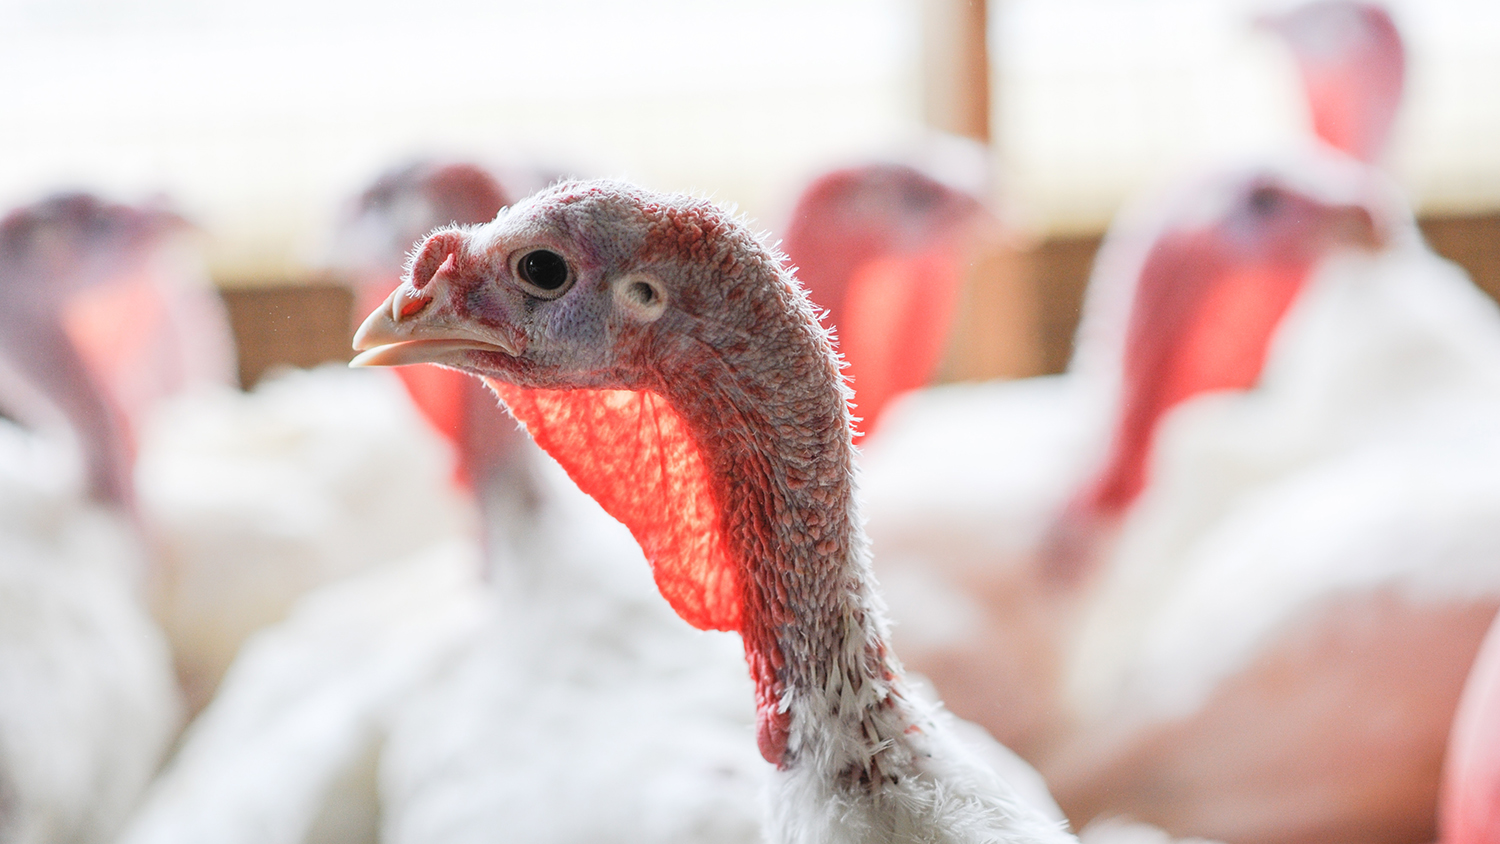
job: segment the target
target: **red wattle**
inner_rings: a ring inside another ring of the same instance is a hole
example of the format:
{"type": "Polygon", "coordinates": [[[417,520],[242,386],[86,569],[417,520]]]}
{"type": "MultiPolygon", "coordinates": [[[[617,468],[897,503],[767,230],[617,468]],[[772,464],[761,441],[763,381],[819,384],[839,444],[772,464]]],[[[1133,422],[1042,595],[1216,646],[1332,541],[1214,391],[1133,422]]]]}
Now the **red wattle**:
{"type": "Polygon", "coordinates": [[[1132,335],[1133,347],[1127,352],[1123,412],[1105,474],[1084,496],[1081,507],[1096,514],[1118,514],[1130,506],[1146,485],[1148,461],[1157,426],[1164,415],[1181,402],[1208,391],[1251,389],[1259,379],[1273,334],[1300,288],[1310,268],[1301,264],[1240,267],[1222,273],[1205,286],[1196,304],[1154,304],[1159,323],[1132,335]],[[1187,314],[1172,314],[1187,306],[1187,314]]]}
{"type": "Polygon", "coordinates": [[[865,262],[851,276],[843,306],[840,345],[849,365],[846,370],[855,391],[856,428],[869,435],[875,428],[882,410],[895,396],[928,383],[941,361],[962,282],[961,270],[949,253],[953,250],[940,247],[921,254],[888,257],[865,262]]]}
{"type": "MultiPolygon", "coordinates": [[[[138,274],[85,289],[70,297],[62,312],[63,328],[86,365],[117,407],[124,411],[123,421],[129,429],[139,424],[147,409],[170,390],[171,384],[162,379],[174,377],[178,370],[169,339],[174,334],[168,301],[155,280],[147,274],[138,274]]],[[[133,438],[134,430],[125,431],[133,438]]]]}
{"type": "MultiPolygon", "coordinates": [[[[467,423],[465,395],[467,390],[477,388],[472,375],[435,366],[401,366],[395,370],[416,406],[431,426],[447,439],[452,446],[461,453],[466,441],[465,430],[467,423]]],[[[461,459],[455,467],[455,482],[465,488],[472,488],[474,479],[461,459]]]]}
{"type": "Polygon", "coordinates": [[[746,637],[746,657],[755,686],[757,727],[756,736],[758,749],[766,761],[780,768],[783,763],[790,730],[790,713],[780,709],[780,685],[775,678],[775,668],[765,656],[767,651],[759,648],[746,637]]]}
{"type": "Polygon", "coordinates": [[[659,591],[683,619],[699,629],[740,630],[743,601],[739,573],[726,548],[720,516],[704,461],[684,419],[656,393],[615,390],[542,390],[521,388],[486,379],[517,419],[524,424],[537,444],[557,459],[577,485],[630,530],[651,564],[659,591]]]}

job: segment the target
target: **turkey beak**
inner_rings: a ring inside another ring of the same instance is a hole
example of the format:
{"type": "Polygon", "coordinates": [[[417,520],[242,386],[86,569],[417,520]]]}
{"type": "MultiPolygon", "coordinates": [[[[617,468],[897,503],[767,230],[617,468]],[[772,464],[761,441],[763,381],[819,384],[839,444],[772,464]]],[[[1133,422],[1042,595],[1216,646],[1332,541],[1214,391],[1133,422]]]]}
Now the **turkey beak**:
{"type": "Polygon", "coordinates": [[[524,335],[476,323],[457,314],[453,305],[455,256],[450,253],[432,276],[419,286],[411,279],[404,280],[364,321],[353,337],[353,348],[361,353],[350,362],[351,367],[395,366],[419,363],[433,363],[462,367],[473,364],[474,353],[499,353],[515,358],[525,350],[524,335]]]}

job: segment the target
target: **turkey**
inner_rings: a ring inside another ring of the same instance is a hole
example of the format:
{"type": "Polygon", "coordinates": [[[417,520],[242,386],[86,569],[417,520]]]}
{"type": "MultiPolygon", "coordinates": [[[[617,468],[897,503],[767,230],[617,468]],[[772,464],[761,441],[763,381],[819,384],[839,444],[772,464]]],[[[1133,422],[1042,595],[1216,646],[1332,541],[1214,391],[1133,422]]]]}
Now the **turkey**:
{"type": "Polygon", "coordinates": [[[6,314],[0,336],[6,362],[0,373],[7,386],[6,412],[32,426],[73,431],[84,454],[90,492],[127,504],[135,499],[130,469],[135,449],[134,440],[150,407],[162,397],[203,382],[228,381],[233,359],[227,330],[213,331],[214,319],[224,322],[217,298],[203,283],[189,243],[187,223],[161,207],[116,205],[84,192],[56,195],[10,214],[0,225],[7,256],[6,283],[17,305],[6,314]]]}
{"type": "Polygon", "coordinates": [[[1440,813],[1440,839],[1443,844],[1481,844],[1495,841],[1500,835],[1500,617],[1487,635],[1466,683],[1449,740],[1440,813]]]}
{"type": "MultiPolygon", "coordinates": [[[[482,507],[483,549],[461,540],[314,592],[283,622],[252,639],[123,840],[130,842],[223,841],[489,841],[502,828],[511,840],[566,841],[625,840],[658,841],[757,841],[761,824],[756,800],[765,768],[745,739],[753,725],[749,688],[730,642],[684,628],[656,596],[636,544],[519,431],[478,378],[422,366],[400,371],[427,419],[451,438],[461,458],[461,478],[482,507]]],[[[410,166],[383,177],[360,201],[355,230],[373,234],[414,228],[416,238],[447,222],[459,196],[502,196],[488,172],[466,164],[410,166]]],[[[400,252],[390,248],[384,273],[374,259],[360,276],[384,297],[399,275],[400,252]]]]}
{"type": "MultiPolygon", "coordinates": [[[[840,350],[848,364],[845,371],[855,391],[856,426],[865,434],[873,433],[886,405],[895,396],[928,383],[942,359],[967,268],[980,236],[995,225],[977,198],[911,165],[891,162],[844,168],[820,176],[801,193],[788,222],[782,247],[814,304],[828,310],[826,321],[839,335],[840,350]]],[[[963,160],[961,155],[951,154],[941,160],[963,160]]]]}
{"type": "MultiPolygon", "coordinates": [[[[272,374],[248,393],[232,385],[232,335],[224,310],[188,244],[172,242],[170,251],[158,248],[153,263],[125,279],[128,284],[99,285],[67,304],[68,335],[93,376],[124,411],[121,428],[138,455],[131,490],[156,556],[150,591],[153,612],[168,634],[190,710],[204,706],[244,639],[256,629],[281,619],[304,591],[370,566],[400,558],[469,527],[474,519],[444,473],[452,454],[411,409],[397,379],[386,373],[354,373],[340,366],[272,374]]],[[[106,444],[101,431],[88,440],[106,444]]]]}
{"type": "MultiPolygon", "coordinates": [[[[481,590],[487,609],[483,628],[393,712],[379,756],[381,828],[386,840],[405,842],[487,841],[502,827],[510,840],[555,842],[618,839],[670,842],[759,841],[760,822],[755,799],[765,776],[753,749],[741,740],[753,723],[748,683],[737,667],[732,643],[683,628],[657,596],[630,535],[586,497],[519,430],[481,381],[463,373],[431,366],[399,369],[418,402],[452,436],[482,513],[485,562],[491,587],[481,590]]],[[[422,195],[432,205],[454,204],[442,195],[503,195],[479,189],[495,181],[477,169],[450,164],[413,168],[378,184],[385,202],[365,205],[367,221],[422,195]]],[[[420,231],[407,230],[409,245],[449,219],[434,214],[420,231]]],[[[457,218],[457,223],[488,222],[500,208],[495,207],[480,220],[457,218]]]]}
{"type": "MultiPolygon", "coordinates": [[[[894,408],[885,435],[868,449],[866,468],[876,565],[883,581],[891,585],[898,643],[912,666],[932,677],[955,712],[978,720],[1025,756],[1039,751],[1059,736],[1053,700],[1041,693],[1060,677],[1054,644],[1068,635],[1082,581],[1107,558],[1127,496],[1100,488],[1096,477],[1112,442],[1112,414],[1120,396],[1125,336],[1132,309],[1151,305],[1136,301],[1136,275],[1174,213],[1191,215],[1196,191],[1205,205],[1233,192],[1227,185],[1246,176],[1243,167],[1215,179],[1200,177],[1126,209],[1106,236],[1092,273],[1073,360],[1066,375],[990,385],[954,385],[919,393],[894,408]]],[[[1292,43],[1304,69],[1315,126],[1335,146],[1372,155],[1384,146],[1400,93],[1401,45],[1387,15],[1374,6],[1321,2],[1265,20],[1292,43]],[[1358,138],[1346,131],[1351,120],[1360,129],[1358,138]]],[[[1156,429],[1138,418],[1134,436],[1148,442],[1156,429]]],[[[1245,314],[1275,307],[1274,294],[1245,314]]]]}
{"type": "Polygon", "coordinates": [[[818,327],[808,302],[775,255],[741,225],[708,202],[651,194],[617,182],[565,183],[520,203],[483,228],[442,230],[428,238],[412,262],[411,277],[368,319],[355,339],[363,366],[433,361],[483,375],[531,434],[604,509],[626,525],[650,561],[658,589],[680,616],[697,628],[740,631],[753,689],[756,746],[775,768],[767,809],[768,839],[776,841],[1066,841],[1070,838],[958,741],[949,715],[912,692],[886,642],[883,611],[873,590],[853,487],[854,461],[847,397],[826,332],[818,327]]]}
{"type": "Polygon", "coordinates": [[[132,458],[125,416],[113,397],[103,391],[69,337],[68,306],[80,292],[127,289],[153,259],[153,246],[178,223],[158,211],[113,204],[71,194],[17,210],[0,222],[0,280],[15,301],[0,327],[0,398],[8,412],[44,429],[37,433],[0,419],[0,702],[0,839],[6,842],[109,841],[139,797],[175,735],[182,713],[167,644],[148,614],[142,592],[151,561],[134,517],[130,480],[132,458]],[[60,425],[68,425],[71,438],[45,436],[60,425]]]}
{"type": "Polygon", "coordinates": [[[154,408],[143,430],[136,476],[139,504],[160,557],[153,601],[155,613],[172,641],[180,680],[194,712],[206,704],[247,636],[283,618],[305,592],[372,567],[398,560],[473,528],[473,507],[452,485],[453,450],[423,422],[397,379],[386,373],[351,372],[335,364],[308,370],[288,371],[262,381],[252,392],[208,386],[175,396],[154,408]]]}
{"type": "Polygon", "coordinates": [[[449,491],[441,466],[450,460],[442,443],[426,431],[391,377],[336,368],[269,379],[252,395],[232,387],[233,349],[228,321],[181,218],[154,206],[118,206],[85,194],[65,194],[39,203],[9,217],[5,230],[15,267],[6,283],[29,284],[4,322],[5,363],[0,365],[9,413],[33,425],[73,431],[86,456],[91,486],[133,513],[146,537],[152,563],[144,570],[147,602],[167,633],[190,710],[202,707],[245,635],[282,616],[301,591],[374,562],[405,554],[465,526],[463,500],[449,491]],[[27,247],[69,240],[109,244],[92,251],[27,247]],[[402,484],[380,482],[393,474],[402,484]]]}
{"type": "MultiPolygon", "coordinates": [[[[1249,841],[1288,841],[1327,836],[1406,841],[1432,833],[1438,766],[1461,680],[1500,597],[1500,578],[1489,561],[1500,549],[1500,486],[1474,469],[1499,449],[1500,316],[1460,271],[1428,251],[1398,202],[1357,201],[1329,233],[1369,231],[1353,213],[1364,206],[1387,245],[1379,250],[1354,249],[1346,233],[1317,244],[1320,216],[1297,204],[1337,195],[1283,178],[1268,194],[1254,182],[1206,232],[1220,244],[1262,202],[1263,234],[1281,227],[1294,238],[1270,242],[1272,262],[1215,264],[1200,253],[1189,271],[1155,272],[1192,256],[1203,215],[1190,208],[1188,231],[1163,238],[1142,269],[1142,297],[1166,280],[1199,291],[1132,325],[1125,396],[1111,458],[1084,500],[1126,503],[1105,565],[1092,573],[1067,652],[1063,681],[1072,734],[1035,759],[1074,820],[1122,812],[1173,831],[1249,841]],[[1220,378],[1220,389],[1170,405],[1182,376],[1220,378]],[[1249,310],[1244,283],[1264,297],[1262,310],[1249,310]],[[1361,764],[1324,768],[1327,758],[1359,759],[1361,764]],[[1310,246],[1312,262],[1285,261],[1310,246]],[[1241,330],[1222,328],[1227,306],[1241,330]],[[1169,334],[1149,327],[1175,319],[1169,334]],[[1195,341],[1218,351],[1197,355],[1195,341]]],[[[1350,161],[1347,203],[1376,182],[1350,161]]]]}

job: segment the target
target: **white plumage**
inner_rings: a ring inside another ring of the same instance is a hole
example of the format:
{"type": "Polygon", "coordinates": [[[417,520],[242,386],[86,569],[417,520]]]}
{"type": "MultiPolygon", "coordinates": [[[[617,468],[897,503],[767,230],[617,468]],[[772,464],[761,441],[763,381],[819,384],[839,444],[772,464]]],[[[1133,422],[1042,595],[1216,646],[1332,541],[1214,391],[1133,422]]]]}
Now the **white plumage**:
{"type": "Polygon", "coordinates": [[[375,768],[381,743],[397,708],[444,667],[481,628],[485,610],[479,579],[479,560],[472,544],[448,541],[396,562],[376,566],[310,593],[298,603],[288,619],[250,637],[210,706],[192,723],[172,764],[162,773],[120,841],[141,844],[212,841],[230,843],[356,842],[377,840],[379,818],[375,768]]]}
{"type": "MultiPolygon", "coordinates": [[[[1428,251],[1399,200],[1375,173],[1346,161],[1303,160],[1266,171],[1314,197],[1367,204],[1391,241],[1381,252],[1339,254],[1320,264],[1277,329],[1256,388],[1199,395],[1168,411],[1154,440],[1145,493],[1094,548],[1099,574],[1081,588],[1049,586],[1037,576],[1037,542],[1104,446],[1104,429],[1063,414],[1099,411],[1110,382],[1067,377],[989,388],[942,388],[900,406],[884,436],[900,435],[903,411],[932,431],[945,430],[921,411],[985,391],[1035,409],[1031,426],[976,428],[972,448],[1006,464],[963,460],[956,433],[873,442],[868,456],[875,549],[882,577],[894,590],[899,643],[935,678],[957,711],[974,715],[1037,762],[1076,821],[1121,811],[1184,832],[1243,838],[1328,834],[1359,828],[1380,835],[1424,834],[1447,722],[1467,663],[1500,599],[1500,481],[1487,470],[1500,456],[1500,313],[1459,270],[1428,251]],[[1019,493],[995,481],[1011,467],[1050,466],[1019,493]],[[1314,773],[1316,758],[1360,756],[1337,777],[1314,773]],[[1091,382],[1091,400],[1061,398],[1091,382]],[[921,499],[938,502],[928,528],[921,499]]],[[[1095,281],[1141,260],[1118,248],[1102,255],[1095,281]]],[[[1148,244],[1163,225],[1139,214],[1123,231],[1148,244]]],[[[1204,222],[1221,213],[1222,200],[1207,192],[1198,202],[1204,222]]],[[[1094,357],[1118,341],[1093,320],[1094,357]]]]}
{"type": "Polygon", "coordinates": [[[629,533],[575,487],[553,462],[527,447],[540,466],[538,507],[531,527],[491,554],[495,587],[486,624],[449,668],[437,676],[395,718],[381,765],[384,840],[405,843],[490,841],[503,828],[508,841],[754,842],[760,840],[759,793],[769,771],[754,748],[752,698],[737,637],[691,630],[677,618],[656,593],[647,564],[629,533]]]}
{"type": "Polygon", "coordinates": [[[1123,696],[1161,717],[1190,711],[1298,615],[1333,597],[1391,588],[1412,602],[1500,598],[1500,479],[1484,468],[1500,458],[1500,314],[1459,269],[1427,251],[1410,229],[1392,249],[1372,255],[1347,254],[1326,263],[1280,327],[1256,391],[1203,396],[1175,410],[1158,438],[1150,488],[1125,523],[1118,551],[1082,634],[1073,670],[1075,702],[1090,712],[1123,696]]]}
{"type": "Polygon", "coordinates": [[[388,373],[354,372],[333,364],[316,370],[288,372],[268,380],[248,394],[228,388],[191,390],[157,409],[143,431],[136,476],[141,511],[162,553],[162,574],[156,586],[156,612],[169,635],[190,701],[203,706],[246,635],[285,616],[294,601],[308,590],[378,564],[396,560],[472,527],[474,510],[451,485],[452,452],[417,414],[398,381],[388,373]]]}
{"type": "Polygon", "coordinates": [[[217,840],[280,842],[365,840],[378,823],[385,841],[488,841],[504,829],[507,840],[754,841],[760,837],[758,795],[767,770],[753,748],[749,685],[735,638],[690,630],[661,602],[635,541],[543,457],[541,500],[531,528],[507,542],[488,563],[498,584],[482,582],[473,545],[450,546],[444,564],[416,559],[393,571],[364,574],[309,595],[290,619],[253,639],[124,840],[133,843],[217,840]],[[369,790],[334,790],[337,784],[363,781],[369,790]]]}
{"type": "Polygon", "coordinates": [[[65,451],[0,419],[0,839],[10,844],[106,841],[114,834],[144,789],[178,727],[181,709],[166,643],[148,615],[140,590],[147,557],[134,527],[122,513],[85,497],[82,467],[65,451]]]}

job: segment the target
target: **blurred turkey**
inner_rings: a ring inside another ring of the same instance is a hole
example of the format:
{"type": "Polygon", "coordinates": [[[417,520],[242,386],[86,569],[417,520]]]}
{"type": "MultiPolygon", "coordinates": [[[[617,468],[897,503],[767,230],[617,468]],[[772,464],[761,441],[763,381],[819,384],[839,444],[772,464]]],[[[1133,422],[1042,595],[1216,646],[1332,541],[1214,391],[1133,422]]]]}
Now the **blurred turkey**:
{"type": "MultiPolygon", "coordinates": [[[[1068,501],[1041,549],[940,571],[926,565],[965,539],[956,531],[924,528],[890,504],[872,513],[871,527],[886,583],[905,575],[928,604],[894,602],[908,662],[931,675],[956,712],[974,717],[1037,762],[1075,823],[1122,812],[1173,831],[1247,841],[1410,840],[1432,837],[1441,752],[1462,679],[1498,597],[1500,492],[1475,466],[1494,465],[1498,325],[1493,307],[1458,270],[1427,251],[1402,202],[1376,172],[1330,155],[1311,156],[1203,180],[1122,217],[1108,236],[1090,290],[1073,371],[1113,359],[1116,374],[1096,382],[1115,407],[1104,453],[1051,502],[1068,501]],[[928,542],[900,544],[901,530],[927,531],[928,542]],[[927,651],[906,644],[925,635],[927,651]]],[[[1344,87],[1373,113],[1359,143],[1329,131],[1331,141],[1372,158],[1389,130],[1388,84],[1344,87]]],[[[878,440],[869,461],[872,499],[913,485],[881,479],[878,440]]],[[[937,500],[959,513],[983,507],[964,502],[976,485],[937,500]]],[[[1333,5],[1285,21],[1318,23],[1333,5]]],[[[1350,51],[1388,64],[1389,49],[1350,51]]],[[[1102,440],[1085,438],[1080,453],[1097,453],[1102,440]]]]}
{"type": "Polygon", "coordinates": [[[787,223],[782,247],[813,302],[829,312],[824,321],[838,332],[840,352],[848,363],[845,372],[855,390],[856,425],[866,434],[873,432],[889,402],[898,395],[929,383],[941,362],[969,266],[982,237],[993,232],[995,223],[975,197],[984,187],[983,153],[967,147],[960,139],[941,138],[929,145],[926,160],[914,164],[887,162],[839,169],[818,177],[801,193],[787,223]]]}
{"type": "MultiPolygon", "coordinates": [[[[122,305],[125,320],[150,317],[130,305],[150,296],[149,268],[160,256],[158,247],[180,223],[158,210],[110,204],[84,195],[66,195],[14,211],[0,222],[0,281],[15,304],[0,321],[0,407],[39,429],[30,431],[0,419],[0,842],[109,841],[144,789],[178,727],[180,709],[168,646],[148,614],[142,592],[150,561],[132,512],[130,438],[121,396],[102,391],[69,336],[102,300],[122,305]]],[[[129,359],[141,349],[126,343],[112,349],[129,359]]]]}
{"type": "Polygon", "coordinates": [[[1138,301],[1176,289],[1167,306],[1133,315],[1119,423],[1104,474],[1081,492],[1082,511],[1123,507],[1115,539],[1085,576],[1086,595],[1064,677],[1070,737],[1039,756],[1042,770],[1075,820],[1122,812],[1174,831],[1248,841],[1287,841],[1318,837],[1408,841],[1432,835],[1438,767],[1460,685],[1488,620],[1500,604],[1500,486],[1474,467],[1500,456],[1500,314],[1461,272],[1429,252],[1397,201],[1380,201],[1373,175],[1345,161],[1346,184],[1255,176],[1205,232],[1201,208],[1186,208],[1187,229],[1161,238],[1143,266],[1138,301]],[[1199,250],[1211,242],[1221,251],[1251,214],[1273,261],[1220,263],[1199,250]],[[1359,249],[1362,207],[1388,245],[1376,252],[1359,249]],[[1326,768],[1331,757],[1358,763],[1326,768]],[[1183,396],[1184,383],[1205,387],[1183,396]]]}
{"type": "MultiPolygon", "coordinates": [[[[92,412],[80,438],[99,455],[138,452],[132,490],[129,473],[110,482],[130,492],[157,556],[150,583],[151,604],[172,642],[177,668],[192,710],[205,703],[246,635],[280,618],[303,591],[373,564],[402,556],[467,526],[461,498],[451,493],[442,467],[453,460],[442,441],[428,433],[394,378],[336,367],[269,378],[248,395],[233,387],[233,341],[225,312],[190,241],[162,235],[137,269],[79,291],[61,290],[66,338],[27,339],[58,361],[79,360],[118,412],[92,412]]],[[[41,303],[33,297],[16,297],[29,308],[41,303]]],[[[187,230],[178,220],[171,234],[187,230]]]]}
{"type": "Polygon", "coordinates": [[[201,708],[246,634],[283,616],[293,600],[306,589],[376,562],[403,555],[469,524],[440,467],[452,459],[442,441],[428,433],[392,378],[337,367],[270,380],[250,395],[233,388],[233,342],[222,304],[209,282],[188,226],[179,217],[156,208],[130,209],[80,194],[56,197],[11,217],[6,232],[18,269],[6,282],[19,286],[3,335],[8,364],[0,367],[0,383],[14,384],[7,407],[15,417],[45,426],[67,417],[85,455],[90,487],[132,509],[146,534],[153,560],[145,586],[153,612],[166,630],[191,709],[201,708]],[[67,250],[69,239],[108,242],[108,250],[67,250]]]}
{"type": "MultiPolygon", "coordinates": [[[[419,160],[385,173],[360,195],[336,236],[335,257],[355,294],[355,313],[361,315],[373,310],[399,283],[410,249],[433,229],[443,225],[487,223],[513,198],[491,170],[473,162],[419,160]]],[[[497,412],[495,397],[473,378],[454,371],[432,367],[406,367],[395,370],[415,404],[430,425],[463,455],[456,465],[456,477],[462,487],[474,489],[474,475],[503,470],[515,427],[503,412],[497,412]]],[[[513,177],[531,183],[544,177],[538,173],[513,167],[513,177]]],[[[503,483],[495,483],[497,489],[509,488],[503,483]]]]}
{"type": "Polygon", "coordinates": [[[124,503],[135,500],[130,471],[137,436],[151,407],[162,398],[201,383],[229,382],[234,355],[218,298],[205,282],[184,222],[163,208],[116,206],[82,193],[58,195],[11,214],[4,222],[3,237],[10,266],[5,281],[15,303],[3,319],[3,350],[7,362],[0,372],[7,385],[6,412],[34,426],[71,428],[84,455],[90,492],[124,503]]]}

